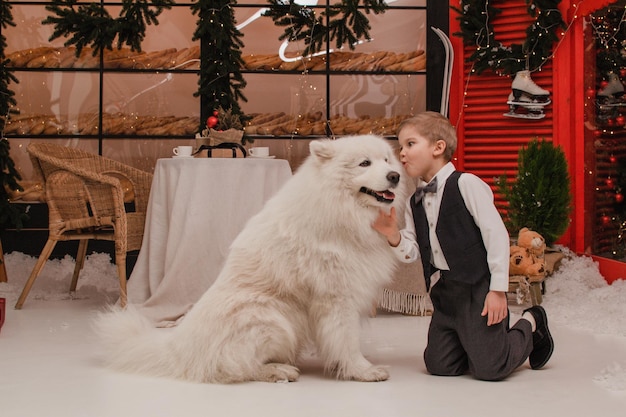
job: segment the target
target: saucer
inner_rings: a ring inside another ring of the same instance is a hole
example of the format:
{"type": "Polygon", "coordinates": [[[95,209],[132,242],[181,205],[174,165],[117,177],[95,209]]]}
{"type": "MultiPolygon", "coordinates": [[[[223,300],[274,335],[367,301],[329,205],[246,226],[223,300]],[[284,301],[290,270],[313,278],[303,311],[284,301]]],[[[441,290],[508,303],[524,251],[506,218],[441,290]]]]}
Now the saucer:
{"type": "Polygon", "coordinates": [[[194,158],[194,156],[193,155],[189,156],[173,155],[172,158],[179,159],[177,158],[184,159],[194,158]]]}
{"type": "Polygon", "coordinates": [[[249,158],[262,159],[273,159],[277,156],[274,155],[266,156],[260,156],[248,155],[249,158]]]}

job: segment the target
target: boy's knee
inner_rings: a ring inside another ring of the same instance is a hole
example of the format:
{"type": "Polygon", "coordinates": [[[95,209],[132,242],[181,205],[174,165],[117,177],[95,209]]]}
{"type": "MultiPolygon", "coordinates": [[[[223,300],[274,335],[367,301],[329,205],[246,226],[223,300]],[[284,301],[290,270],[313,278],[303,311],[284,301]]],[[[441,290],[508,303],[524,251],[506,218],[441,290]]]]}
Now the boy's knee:
{"type": "Polygon", "coordinates": [[[430,367],[427,365],[426,367],[429,374],[436,376],[460,376],[465,374],[467,370],[462,370],[459,368],[451,369],[447,369],[440,367],[430,367]]]}
{"type": "Polygon", "coordinates": [[[481,370],[477,370],[473,372],[472,373],[473,377],[479,380],[488,381],[498,381],[502,380],[508,376],[508,373],[505,374],[501,372],[493,372],[481,370]]]}
{"type": "Polygon", "coordinates": [[[464,375],[467,371],[468,367],[466,361],[458,361],[454,363],[445,363],[439,358],[434,359],[429,357],[425,353],[424,358],[427,371],[432,375],[441,376],[457,376],[464,375]]]}
{"type": "Polygon", "coordinates": [[[499,381],[505,379],[511,373],[514,368],[512,368],[505,363],[495,360],[491,360],[489,361],[484,361],[480,363],[471,363],[470,370],[471,374],[477,379],[487,381],[499,381]]]}

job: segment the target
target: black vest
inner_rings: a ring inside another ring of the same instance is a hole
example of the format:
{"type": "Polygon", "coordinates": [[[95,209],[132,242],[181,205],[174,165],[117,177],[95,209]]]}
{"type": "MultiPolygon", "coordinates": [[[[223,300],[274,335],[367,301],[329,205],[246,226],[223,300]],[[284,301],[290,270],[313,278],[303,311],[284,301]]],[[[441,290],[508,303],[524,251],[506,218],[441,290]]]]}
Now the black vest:
{"type": "MultiPolygon", "coordinates": [[[[444,188],[435,232],[450,270],[445,276],[449,279],[474,284],[483,279],[490,279],[489,267],[487,261],[487,252],[479,229],[466,206],[459,189],[458,182],[461,172],[455,170],[447,180],[444,188]]],[[[414,195],[411,199],[412,211],[427,289],[430,288],[430,277],[437,270],[431,263],[431,248],[428,222],[423,205],[423,199],[416,204],[414,195]]]]}

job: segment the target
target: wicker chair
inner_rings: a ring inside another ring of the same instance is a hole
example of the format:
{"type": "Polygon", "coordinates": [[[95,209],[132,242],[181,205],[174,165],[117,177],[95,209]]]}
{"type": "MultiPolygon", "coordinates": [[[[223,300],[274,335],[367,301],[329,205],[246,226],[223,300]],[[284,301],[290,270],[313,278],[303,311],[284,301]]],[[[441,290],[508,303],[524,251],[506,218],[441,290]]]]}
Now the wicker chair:
{"type": "Polygon", "coordinates": [[[30,143],[27,149],[33,165],[35,175],[44,181],[46,200],[49,211],[49,237],[30,276],[27,281],[14,308],[20,309],[24,303],[33,284],[58,241],[79,240],[76,264],[69,292],[75,292],[79,273],[84,264],[88,240],[94,239],[115,241],[115,257],[120,287],[120,305],[125,306],[127,301],[126,288],[126,252],[140,249],[142,241],[148,200],[153,175],[113,160],[77,149],[48,143],[30,143]],[[124,199],[130,208],[127,213],[124,199]]]}

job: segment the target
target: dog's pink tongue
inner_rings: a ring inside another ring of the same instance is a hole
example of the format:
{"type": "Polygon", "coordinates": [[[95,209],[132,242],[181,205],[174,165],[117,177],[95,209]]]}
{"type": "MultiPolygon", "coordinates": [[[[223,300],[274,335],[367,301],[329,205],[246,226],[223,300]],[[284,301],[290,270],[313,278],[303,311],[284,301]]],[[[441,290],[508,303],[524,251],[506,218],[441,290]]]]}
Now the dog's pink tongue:
{"type": "Polygon", "coordinates": [[[393,200],[395,198],[395,194],[393,192],[386,190],[388,191],[380,192],[379,195],[380,195],[384,198],[389,200],[393,200]]]}

